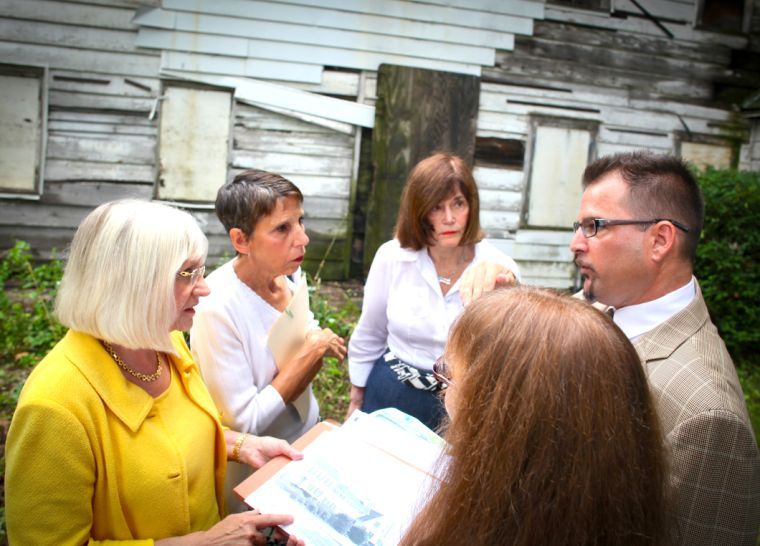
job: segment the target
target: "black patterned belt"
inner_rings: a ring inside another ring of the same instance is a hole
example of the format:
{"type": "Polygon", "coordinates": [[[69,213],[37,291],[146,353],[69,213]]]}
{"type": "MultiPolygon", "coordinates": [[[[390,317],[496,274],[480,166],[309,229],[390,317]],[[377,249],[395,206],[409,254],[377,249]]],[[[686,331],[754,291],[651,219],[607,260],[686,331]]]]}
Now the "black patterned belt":
{"type": "Polygon", "coordinates": [[[431,372],[419,369],[398,359],[389,349],[383,356],[385,361],[396,375],[399,381],[420,390],[435,392],[440,390],[444,387],[434,376],[431,372]]]}

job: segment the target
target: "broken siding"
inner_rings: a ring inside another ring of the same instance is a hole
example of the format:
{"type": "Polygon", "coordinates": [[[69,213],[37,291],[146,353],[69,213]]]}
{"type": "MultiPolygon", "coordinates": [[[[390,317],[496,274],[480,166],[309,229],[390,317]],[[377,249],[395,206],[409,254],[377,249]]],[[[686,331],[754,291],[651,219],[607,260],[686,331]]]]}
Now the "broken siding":
{"type": "Polygon", "coordinates": [[[42,194],[38,202],[23,202],[17,199],[0,199],[0,237],[3,247],[10,246],[15,238],[28,240],[39,257],[47,258],[53,248],[62,249],[69,241],[80,221],[95,206],[111,199],[129,197],[149,198],[152,194],[156,124],[146,119],[158,90],[159,57],[155,52],[136,51],[134,44],[136,29],[131,22],[135,8],[134,3],[101,1],[76,3],[48,0],[29,1],[5,0],[0,3],[0,58],[6,63],[48,67],[48,109],[47,146],[42,194]]]}

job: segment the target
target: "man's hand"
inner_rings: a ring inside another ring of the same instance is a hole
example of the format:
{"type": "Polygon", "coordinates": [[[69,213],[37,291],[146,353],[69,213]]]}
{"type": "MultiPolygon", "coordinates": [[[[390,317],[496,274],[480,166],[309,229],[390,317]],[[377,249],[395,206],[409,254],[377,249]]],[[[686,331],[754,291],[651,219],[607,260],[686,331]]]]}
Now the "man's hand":
{"type": "Polygon", "coordinates": [[[465,306],[476,299],[485,292],[491,291],[497,287],[517,284],[517,280],[514,273],[508,268],[501,264],[493,262],[481,262],[468,269],[461,278],[459,287],[461,300],[465,306]]]}

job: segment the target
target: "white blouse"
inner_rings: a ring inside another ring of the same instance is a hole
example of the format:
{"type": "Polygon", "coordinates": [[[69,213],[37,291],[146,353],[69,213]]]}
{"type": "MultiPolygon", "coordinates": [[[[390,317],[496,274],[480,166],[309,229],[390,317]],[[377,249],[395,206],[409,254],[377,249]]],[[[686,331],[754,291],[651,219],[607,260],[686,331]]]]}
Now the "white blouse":
{"type": "MultiPolygon", "coordinates": [[[[450,326],[463,309],[459,291],[459,280],[443,296],[435,268],[426,248],[416,251],[402,248],[396,239],[383,243],[376,253],[365,284],[361,317],[351,337],[348,348],[350,378],[353,385],[364,387],[375,362],[388,347],[400,360],[429,371],[435,360],[442,354],[450,326]]],[[[475,245],[475,256],[465,271],[475,264],[486,261],[499,263],[507,267],[519,278],[519,268],[515,262],[488,242],[482,241],[475,245]]]]}

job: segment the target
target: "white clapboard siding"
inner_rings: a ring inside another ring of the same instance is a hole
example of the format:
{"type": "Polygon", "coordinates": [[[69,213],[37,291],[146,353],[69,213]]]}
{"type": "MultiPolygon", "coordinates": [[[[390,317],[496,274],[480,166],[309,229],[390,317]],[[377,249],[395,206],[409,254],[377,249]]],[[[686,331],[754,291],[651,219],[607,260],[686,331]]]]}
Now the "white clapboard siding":
{"type": "Polygon", "coordinates": [[[167,50],[162,50],[161,55],[161,71],[185,71],[195,73],[203,73],[226,76],[235,76],[315,83],[319,83],[321,79],[322,67],[318,65],[286,61],[273,61],[261,59],[237,58],[218,55],[207,55],[167,50]]]}
{"type": "Polygon", "coordinates": [[[479,193],[481,210],[498,211],[509,211],[519,213],[522,209],[522,193],[518,192],[499,190],[480,189],[479,193]]]}
{"type": "Polygon", "coordinates": [[[49,103],[51,107],[59,108],[85,109],[94,107],[105,110],[143,112],[146,116],[151,110],[155,102],[155,98],[149,97],[142,98],[119,96],[102,95],[65,91],[51,91],[49,94],[49,103]]]}
{"type": "Polygon", "coordinates": [[[138,16],[135,20],[143,29],[152,28],[230,37],[255,38],[254,44],[263,41],[271,41],[280,44],[285,42],[348,49],[393,55],[408,55],[418,57],[437,59],[446,59],[467,64],[493,65],[495,58],[494,48],[430,40],[423,41],[407,37],[376,34],[339,29],[308,26],[256,18],[244,19],[232,17],[174,12],[156,9],[138,16]],[[252,27],[257,28],[254,36],[251,32],[252,27]]]}
{"type": "Polygon", "coordinates": [[[514,45],[514,35],[507,30],[497,31],[469,28],[462,26],[430,23],[428,18],[418,21],[405,18],[398,18],[348,12],[342,9],[334,10],[252,0],[164,0],[163,9],[221,15],[245,18],[260,18],[264,12],[269,20],[302,24],[305,25],[373,33],[380,31],[384,34],[439,41],[502,49],[512,49],[514,45]]]}
{"type": "Polygon", "coordinates": [[[336,9],[371,15],[377,15],[467,27],[528,35],[532,34],[533,24],[533,18],[498,14],[499,13],[480,11],[477,2],[472,2],[470,6],[464,9],[455,7],[440,5],[435,9],[420,3],[398,0],[353,0],[349,2],[342,0],[288,0],[289,3],[305,6],[336,9]]]}
{"type": "Polygon", "coordinates": [[[501,237],[508,236],[508,232],[518,229],[520,222],[520,215],[518,212],[504,211],[481,210],[481,225],[484,230],[489,233],[499,233],[501,237]]]}
{"type": "Polygon", "coordinates": [[[540,0],[511,0],[507,1],[501,0],[420,0],[418,3],[425,5],[427,9],[431,9],[430,5],[439,6],[449,6],[467,9],[470,9],[507,15],[514,15],[536,19],[543,19],[544,15],[544,2],[540,0]]]}
{"type": "Polygon", "coordinates": [[[329,157],[322,157],[303,155],[295,158],[290,154],[270,154],[266,152],[243,150],[232,150],[232,166],[239,168],[253,168],[273,171],[279,173],[302,174],[312,175],[319,174],[326,174],[332,176],[339,176],[346,172],[350,172],[353,163],[349,158],[329,157]],[[295,165],[294,159],[299,159],[295,165]]]}
{"type": "Polygon", "coordinates": [[[355,139],[339,133],[320,133],[316,139],[312,133],[295,134],[282,132],[259,132],[253,133],[239,126],[234,129],[234,145],[235,149],[266,151],[274,153],[289,153],[315,155],[326,157],[340,157],[352,159],[353,155],[352,143],[355,139]]]}
{"type": "MultiPolygon", "coordinates": [[[[423,66],[432,70],[456,72],[480,76],[480,65],[453,62],[446,60],[413,57],[408,55],[401,55],[310,45],[250,39],[234,38],[183,32],[169,32],[152,29],[141,29],[137,39],[137,46],[174,52],[187,52],[198,55],[220,55],[260,61],[292,62],[297,59],[321,66],[327,65],[364,70],[377,70],[380,64],[387,63],[405,66],[423,66]]],[[[285,79],[281,76],[272,76],[285,79]]]]}

